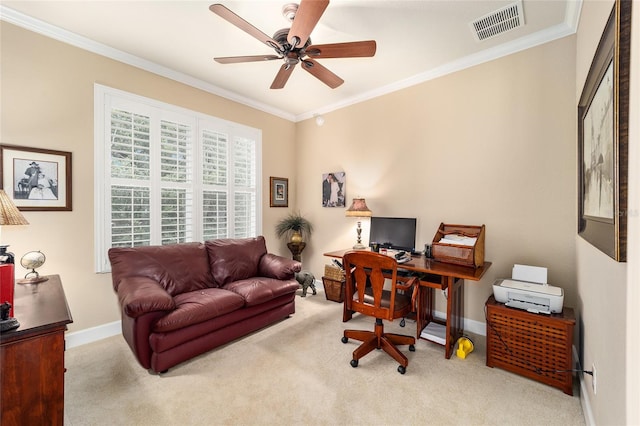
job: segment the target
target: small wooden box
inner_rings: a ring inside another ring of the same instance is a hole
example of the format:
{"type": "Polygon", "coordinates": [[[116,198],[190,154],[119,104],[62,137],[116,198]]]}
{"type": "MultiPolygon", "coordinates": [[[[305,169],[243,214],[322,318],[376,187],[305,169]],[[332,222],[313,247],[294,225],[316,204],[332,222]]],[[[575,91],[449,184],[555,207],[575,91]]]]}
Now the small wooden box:
{"type": "Polygon", "coordinates": [[[433,239],[431,248],[432,256],[437,261],[455,264],[477,268],[484,265],[485,229],[485,225],[478,226],[445,224],[441,223],[433,239]],[[475,245],[471,246],[445,243],[440,242],[443,237],[448,235],[453,235],[476,238],[475,245]]]}
{"type": "Polygon", "coordinates": [[[498,367],[560,389],[568,395],[573,395],[572,353],[573,331],[576,321],[573,309],[564,306],[562,313],[549,315],[532,313],[503,305],[490,296],[486,303],[487,320],[486,331],[487,341],[486,365],[490,367],[498,367]]]}

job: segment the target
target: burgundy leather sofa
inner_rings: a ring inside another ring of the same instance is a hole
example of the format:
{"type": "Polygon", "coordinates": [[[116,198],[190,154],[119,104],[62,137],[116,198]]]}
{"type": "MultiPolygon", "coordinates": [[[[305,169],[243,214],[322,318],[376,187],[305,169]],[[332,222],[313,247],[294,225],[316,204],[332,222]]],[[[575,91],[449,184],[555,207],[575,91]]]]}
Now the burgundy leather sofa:
{"type": "Polygon", "coordinates": [[[301,268],[300,262],[267,253],[264,236],[244,239],[225,239],[161,246],[145,246],[130,248],[111,248],[108,253],[112,268],[112,279],[121,309],[123,335],[141,365],[156,372],[163,372],[184,361],[287,317],[295,312],[295,297],[299,284],[293,277],[301,268]]]}

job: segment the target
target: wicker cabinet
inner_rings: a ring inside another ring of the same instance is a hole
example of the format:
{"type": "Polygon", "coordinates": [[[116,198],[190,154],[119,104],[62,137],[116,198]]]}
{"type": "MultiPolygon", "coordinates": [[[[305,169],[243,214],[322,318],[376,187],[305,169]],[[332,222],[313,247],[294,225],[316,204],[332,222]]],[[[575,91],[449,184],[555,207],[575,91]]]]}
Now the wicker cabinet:
{"type": "Polygon", "coordinates": [[[576,322],[573,309],[564,306],[562,313],[549,315],[532,313],[522,310],[508,307],[495,301],[494,297],[490,296],[486,303],[487,322],[486,326],[487,344],[486,365],[490,367],[498,367],[558,388],[569,395],[573,395],[572,352],[573,330],[576,322]]]}

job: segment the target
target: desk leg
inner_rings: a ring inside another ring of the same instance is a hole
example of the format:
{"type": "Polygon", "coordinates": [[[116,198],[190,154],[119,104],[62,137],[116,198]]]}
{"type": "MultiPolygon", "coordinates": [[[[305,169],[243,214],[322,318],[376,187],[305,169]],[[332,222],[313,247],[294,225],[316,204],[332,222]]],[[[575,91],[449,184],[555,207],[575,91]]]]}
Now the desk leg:
{"type": "Polygon", "coordinates": [[[457,341],[463,334],[464,300],[464,280],[448,277],[447,313],[446,334],[446,345],[445,356],[448,360],[454,352],[454,347],[457,341]]]}

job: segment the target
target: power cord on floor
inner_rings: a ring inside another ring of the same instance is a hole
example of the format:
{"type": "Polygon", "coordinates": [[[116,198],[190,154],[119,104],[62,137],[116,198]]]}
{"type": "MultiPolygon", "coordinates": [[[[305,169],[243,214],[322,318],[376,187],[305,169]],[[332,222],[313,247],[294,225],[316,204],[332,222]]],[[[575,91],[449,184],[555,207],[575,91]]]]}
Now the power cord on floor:
{"type": "Polygon", "coordinates": [[[534,365],[529,361],[522,357],[517,356],[511,349],[503,339],[501,335],[491,322],[488,317],[487,309],[486,304],[484,308],[485,319],[487,324],[502,344],[507,352],[513,357],[521,361],[530,367],[536,374],[551,373],[582,373],[587,374],[593,376],[593,371],[591,371],[580,369],[554,370],[545,370],[538,367],[534,365]]]}

